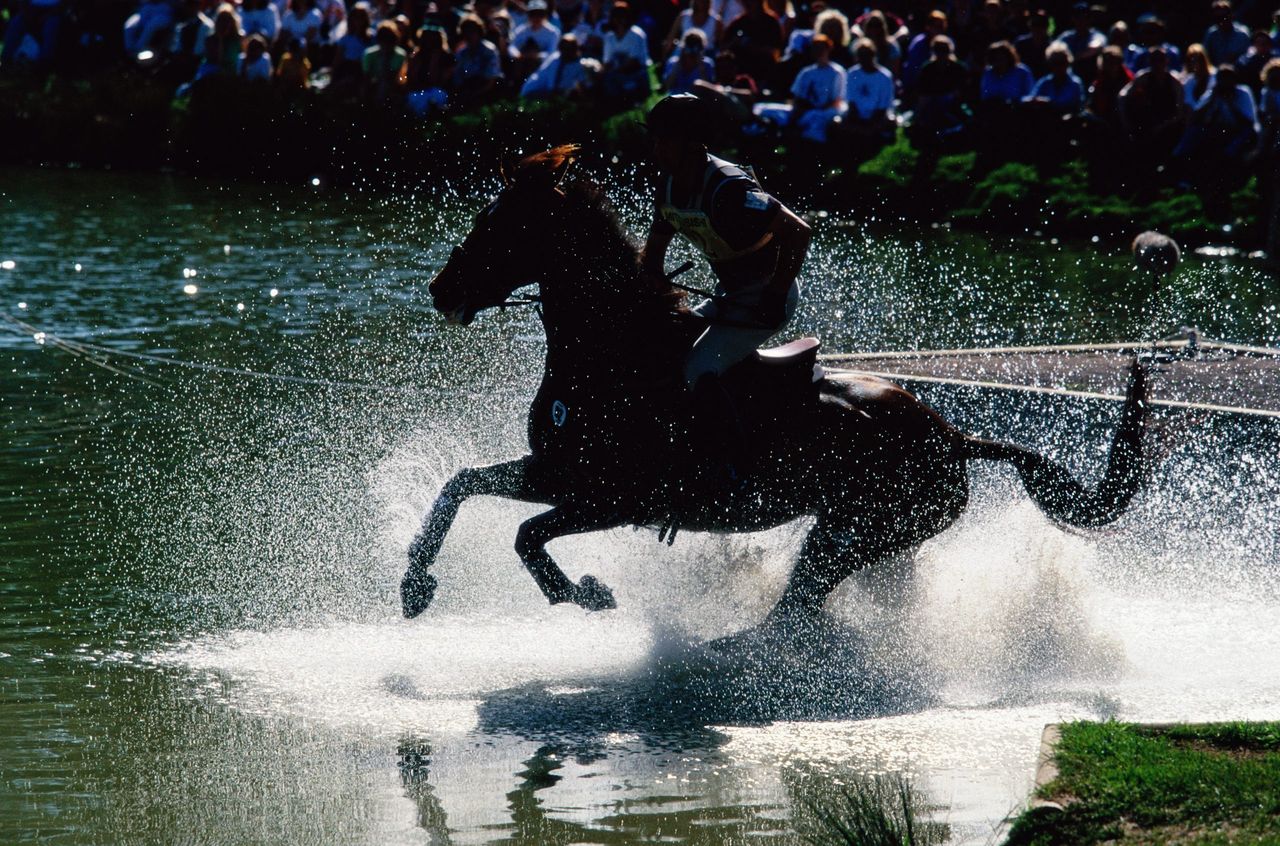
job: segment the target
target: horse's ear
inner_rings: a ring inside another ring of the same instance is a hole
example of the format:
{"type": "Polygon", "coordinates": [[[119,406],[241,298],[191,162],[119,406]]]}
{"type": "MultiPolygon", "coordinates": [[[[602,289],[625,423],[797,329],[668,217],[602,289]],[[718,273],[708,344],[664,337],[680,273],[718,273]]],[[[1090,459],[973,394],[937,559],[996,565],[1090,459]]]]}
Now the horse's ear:
{"type": "Polygon", "coordinates": [[[578,145],[567,145],[561,149],[563,154],[561,159],[554,169],[554,185],[559,190],[572,167],[577,160],[580,149],[578,145]]]}

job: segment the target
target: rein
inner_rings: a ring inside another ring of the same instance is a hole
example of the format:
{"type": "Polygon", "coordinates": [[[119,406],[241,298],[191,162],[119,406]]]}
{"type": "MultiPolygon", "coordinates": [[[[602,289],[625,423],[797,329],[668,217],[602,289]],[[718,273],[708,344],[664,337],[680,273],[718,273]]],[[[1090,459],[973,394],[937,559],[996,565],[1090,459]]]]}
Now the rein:
{"type": "MultiPolygon", "coordinates": [[[[674,278],[683,274],[694,268],[695,264],[692,260],[688,260],[669,273],[664,275],[664,280],[675,288],[691,293],[710,298],[712,294],[701,289],[683,285],[673,282],[674,278]]],[[[541,297],[536,295],[530,295],[523,297],[511,297],[498,304],[499,310],[504,310],[509,307],[536,306],[542,303],[541,297]]],[[[455,247],[455,252],[460,251],[462,247],[455,247]]]]}

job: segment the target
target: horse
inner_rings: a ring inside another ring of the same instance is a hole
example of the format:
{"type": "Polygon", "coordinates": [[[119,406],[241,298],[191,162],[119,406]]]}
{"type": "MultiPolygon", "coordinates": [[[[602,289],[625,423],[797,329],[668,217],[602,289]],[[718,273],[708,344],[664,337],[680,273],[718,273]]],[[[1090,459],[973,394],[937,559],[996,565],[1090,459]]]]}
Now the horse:
{"type": "Polygon", "coordinates": [[[806,516],[815,519],[769,621],[815,618],[832,591],[852,573],[907,552],[951,525],[968,505],[967,462],[977,459],[1011,463],[1040,511],[1061,524],[1082,529],[1107,524],[1122,514],[1145,480],[1143,441],[1147,389],[1144,371],[1137,361],[1104,474],[1094,487],[1085,487],[1064,467],[1027,448],[963,433],[905,389],[887,380],[816,366],[816,340],[800,341],[740,363],[725,375],[728,390],[735,396],[753,460],[736,485],[706,484],[692,434],[691,408],[679,378],[681,363],[704,323],[686,307],[684,294],[667,279],[641,273],[637,249],[596,186],[586,179],[565,180],[577,148],[565,145],[503,167],[504,188],[476,217],[472,229],[428,286],[434,307],[451,324],[467,325],[483,310],[511,304],[515,291],[534,283],[547,345],[542,381],[528,413],[529,453],[515,460],[460,470],[445,484],[409,549],[409,565],[400,584],[403,614],[412,619],[429,607],[438,585],[430,570],[461,505],[472,496],[494,496],[551,507],[518,527],[515,551],[548,601],[601,610],[617,607],[611,590],[590,574],[573,583],[544,548],[556,537],[628,526],[659,528],[670,518],[672,501],[683,502],[679,522],[684,530],[723,533],[763,530],[806,516]]]}

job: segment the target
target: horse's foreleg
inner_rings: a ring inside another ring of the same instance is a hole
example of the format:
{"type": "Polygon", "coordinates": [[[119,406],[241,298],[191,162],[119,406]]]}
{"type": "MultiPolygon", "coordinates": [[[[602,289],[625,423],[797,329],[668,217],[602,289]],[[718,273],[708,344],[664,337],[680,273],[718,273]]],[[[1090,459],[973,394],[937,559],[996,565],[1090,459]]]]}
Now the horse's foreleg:
{"type": "Polygon", "coordinates": [[[617,518],[587,507],[571,505],[563,505],[530,519],[520,526],[515,543],[516,551],[546,597],[553,604],[572,602],[589,610],[604,610],[616,607],[616,603],[610,590],[591,575],[584,576],[578,584],[574,584],[560,568],[545,549],[545,545],[555,538],[578,533],[607,529],[622,524],[617,518]]]}
{"type": "Polygon", "coordinates": [[[437,580],[427,572],[438,553],[462,503],[471,496],[490,495],[528,501],[539,501],[529,468],[529,458],[480,467],[464,469],[455,474],[443,487],[421,529],[409,547],[409,566],[401,582],[401,596],[405,618],[412,618],[423,612],[433,600],[437,580]]]}

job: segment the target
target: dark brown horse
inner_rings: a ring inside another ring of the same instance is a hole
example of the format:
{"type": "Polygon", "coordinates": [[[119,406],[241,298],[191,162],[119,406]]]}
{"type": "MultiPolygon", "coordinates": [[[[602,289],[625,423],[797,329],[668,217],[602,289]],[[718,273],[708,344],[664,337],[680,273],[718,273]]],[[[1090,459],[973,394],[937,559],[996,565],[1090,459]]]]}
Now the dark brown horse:
{"type": "Polygon", "coordinates": [[[591,185],[562,185],[574,148],[559,148],[526,159],[505,176],[506,188],[477,217],[471,232],[430,285],[435,307],[453,323],[467,325],[481,310],[502,305],[519,286],[536,281],[548,345],[544,376],[528,416],[529,454],[515,461],[461,470],[445,485],[409,552],[410,564],[401,585],[404,614],[412,618],[428,608],[437,584],[429,571],[462,502],[476,495],[489,495],[552,506],[518,528],[515,550],[551,603],[570,602],[595,610],[615,607],[610,589],[588,575],[575,585],[544,549],[554,538],[626,525],[657,526],[669,517],[673,500],[682,501],[681,525],[694,531],[737,532],[765,529],[808,515],[817,518],[771,617],[818,612],[833,589],[852,572],[913,548],[954,522],[968,504],[967,461],[976,458],[1011,462],[1039,507],[1054,520],[1076,527],[1100,526],[1117,518],[1141,485],[1145,379],[1137,368],[1103,479],[1090,491],[1074,480],[1067,470],[1029,449],[965,435],[905,390],[890,382],[846,372],[814,370],[812,345],[792,355],[746,362],[728,374],[755,457],[748,475],[733,489],[693,490],[691,480],[715,475],[695,470],[678,374],[698,325],[671,284],[646,279],[639,271],[637,250],[591,185]]]}

